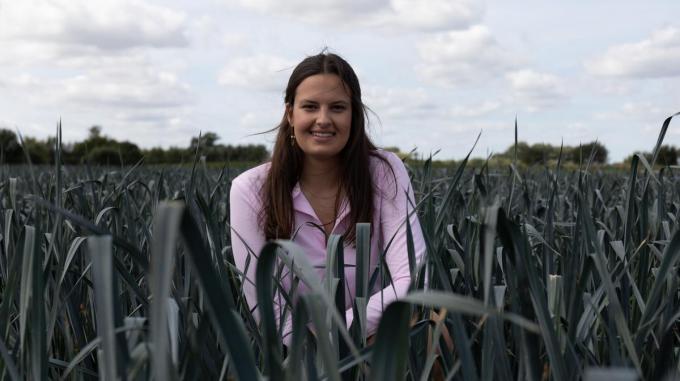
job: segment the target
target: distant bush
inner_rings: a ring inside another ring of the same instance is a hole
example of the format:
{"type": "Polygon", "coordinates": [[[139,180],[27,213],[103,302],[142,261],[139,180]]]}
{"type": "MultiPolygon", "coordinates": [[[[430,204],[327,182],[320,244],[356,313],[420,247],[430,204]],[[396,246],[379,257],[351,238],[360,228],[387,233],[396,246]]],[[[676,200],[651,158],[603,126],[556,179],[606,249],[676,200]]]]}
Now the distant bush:
{"type": "Polygon", "coordinates": [[[87,162],[91,164],[108,165],[120,165],[121,163],[119,151],[115,148],[110,146],[101,146],[95,148],[86,155],[87,162]]]}
{"type": "MultiPolygon", "coordinates": [[[[560,149],[562,163],[566,163],[570,162],[576,164],[582,162],[585,164],[590,159],[591,153],[593,158],[592,163],[604,164],[608,161],[608,151],[605,146],[597,142],[593,142],[582,144],[578,146],[565,146],[561,147],[543,143],[529,144],[525,142],[518,142],[516,147],[517,153],[517,160],[526,165],[545,165],[551,161],[557,161],[560,156],[560,149]]],[[[515,145],[513,144],[507,148],[504,152],[495,156],[508,158],[514,160],[515,154],[515,145]]]]}
{"type": "MultiPolygon", "coordinates": [[[[680,154],[680,149],[673,146],[664,145],[659,148],[659,152],[655,164],[665,166],[678,165],[678,158],[680,154]]],[[[628,165],[631,163],[633,156],[637,155],[641,155],[651,164],[653,157],[652,153],[648,152],[635,152],[624,159],[624,164],[628,165]]]]}

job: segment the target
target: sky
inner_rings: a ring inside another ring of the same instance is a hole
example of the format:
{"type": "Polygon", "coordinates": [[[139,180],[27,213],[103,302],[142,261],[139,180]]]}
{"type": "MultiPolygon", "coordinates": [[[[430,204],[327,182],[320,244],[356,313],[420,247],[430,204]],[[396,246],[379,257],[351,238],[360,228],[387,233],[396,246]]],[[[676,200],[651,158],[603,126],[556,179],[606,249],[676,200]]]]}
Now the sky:
{"type": "MultiPolygon", "coordinates": [[[[584,1],[366,0],[200,0],[0,0],[0,126],[42,139],[55,134],[57,122],[61,119],[64,142],[82,140],[93,125],[101,125],[103,133],[116,139],[132,141],[142,147],[188,146],[192,136],[209,131],[219,134],[222,144],[272,144],[274,134],[258,134],[276,127],[283,114],[283,92],[293,67],[305,57],[326,49],[345,58],[353,66],[361,82],[364,103],[372,110],[369,132],[377,146],[393,146],[442,159],[460,159],[469,152],[481,131],[481,136],[472,156],[481,157],[505,151],[514,141],[514,120],[518,120],[519,140],[534,143],[576,145],[596,140],[608,147],[610,162],[619,162],[634,151],[652,150],[664,119],[680,109],[680,3],[676,0],[646,2],[621,0],[584,1]]],[[[672,122],[664,142],[680,147],[680,122],[672,122]]]]}

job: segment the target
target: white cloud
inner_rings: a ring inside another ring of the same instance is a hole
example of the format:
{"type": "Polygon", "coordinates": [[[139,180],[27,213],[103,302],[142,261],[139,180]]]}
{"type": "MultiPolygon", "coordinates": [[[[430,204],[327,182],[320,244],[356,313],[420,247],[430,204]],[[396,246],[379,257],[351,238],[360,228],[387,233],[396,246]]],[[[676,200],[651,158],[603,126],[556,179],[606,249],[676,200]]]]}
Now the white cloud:
{"type": "Polygon", "coordinates": [[[133,56],[138,58],[147,53],[150,48],[175,48],[188,46],[186,14],[165,7],[148,4],[139,0],[103,0],[95,1],[73,0],[55,0],[49,1],[28,0],[3,2],[0,8],[0,46],[2,50],[0,57],[0,66],[13,67],[34,67],[38,66],[76,68],[90,68],[103,65],[114,65],[109,61],[130,60],[133,56]]]}
{"type": "Polygon", "coordinates": [[[0,82],[13,91],[29,94],[29,98],[43,103],[66,102],[71,105],[86,107],[96,106],[101,107],[143,109],[176,107],[191,104],[190,86],[178,79],[175,73],[164,70],[160,70],[148,64],[115,65],[81,71],[79,74],[57,77],[41,76],[30,73],[23,73],[5,78],[0,78],[0,82]]]}
{"type": "Polygon", "coordinates": [[[480,103],[463,105],[456,105],[452,107],[448,110],[448,114],[452,117],[461,117],[468,118],[479,117],[491,114],[494,111],[498,110],[501,106],[501,102],[497,101],[485,101],[480,103]]]}
{"type": "Polygon", "coordinates": [[[277,130],[266,132],[275,128],[281,120],[283,116],[283,109],[271,108],[262,112],[255,112],[249,111],[242,114],[239,118],[237,124],[239,128],[234,131],[230,131],[228,138],[232,144],[265,144],[270,150],[273,146],[277,135],[277,130]]]}
{"type": "Polygon", "coordinates": [[[654,128],[659,128],[664,120],[672,113],[668,111],[673,109],[672,101],[653,102],[646,100],[633,100],[623,102],[616,110],[594,113],[593,119],[600,121],[614,121],[619,122],[624,121],[637,123],[644,122],[654,125],[654,128]],[[658,125],[653,124],[658,123],[658,125]]]}
{"type": "Polygon", "coordinates": [[[207,14],[200,13],[191,15],[187,19],[187,24],[186,33],[190,41],[190,48],[194,51],[205,51],[215,54],[224,54],[228,56],[244,51],[249,47],[250,39],[254,34],[230,25],[224,21],[224,14],[212,12],[207,14]]]}
{"type": "Polygon", "coordinates": [[[3,26],[0,39],[15,39],[46,43],[69,44],[93,47],[103,50],[120,50],[139,46],[170,47],[184,46],[188,43],[185,34],[185,15],[169,8],[148,4],[138,0],[100,0],[96,1],[74,0],[54,0],[49,2],[36,0],[3,2],[0,14],[0,22],[3,26]]]}
{"type": "Polygon", "coordinates": [[[625,102],[621,108],[621,110],[624,114],[629,116],[654,115],[661,117],[667,112],[657,105],[650,102],[625,102]]]}
{"type": "Polygon", "coordinates": [[[283,109],[279,112],[272,110],[262,113],[258,113],[250,111],[243,114],[240,118],[239,125],[244,128],[247,133],[252,133],[263,132],[273,128],[282,120],[283,114],[283,109]]]}
{"type": "Polygon", "coordinates": [[[248,37],[244,34],[229,33],[225,33],[222,38],[221,42],[224,47],[230,49],[242,49],[248,45],[248,37]]]}
{"type": "Polygon", "coordinates": [[[577,140],[584,143],[592,140],[597,139],[591,126],[582,122],[570,122],[565,125],[565,136],[568,136],[572,142],[577,140]]]}
{"type": "Polygon", "coordinates": [[[482,2],[471,0],[391,0],[389,7],[374,17],[374,24],[398,27],[403,27],[420,30],[465,29],[480,21],[484,10],[482,2]]]}
{"type": "Polygon", "coordinates": [[[270,0],[231,0],[230,3],[246,8],[255,10],[264,13],[269,13],[284,14],[309,21],[314,22],[327,21],[339,16],[356,15],[360,15],[364,13],[378,10],[390,3],[386,0],[365,1],[363,0],[316,0],[312,6],[308,0],[290,0],[286,1],[270,0]]]}
{"type": "Polygon", "coordinates": [[[428,83],[438,86],[453,86],[478,81],[503,72],[515,66],[518,62],[512,55],[501,47],[487,27],[478,25],[463,31],[451,31],[443,33],[438,33],[427,37],[419,43],[418,50],[422,63],[416,66],[417,73],[428,83]]]}
{"type": "Polygon", "coordinates": [[[531,111],[535,111],[541,108],[553,106],[567,98],[567,91],[562,79],[554,75],[546,73],[542,73],[529,69],[523,69],[507,73],[506,77],[510,84],[516,98],[522,102],[531,111]]]}
{"type": "Polygon", "coordinates": [[[585,62],[586,69],[592,74],[606,76],[640,78],[647,78],[680,76],[680,29],[670,26],[653,32],[649,38],[639,42],[610,47],[603,55],[585,62]]]}
{"type": "Polygon", "coordinates": [[[598,78],[601,80],[589,81],[588,84],[589,88],[594,92],[600,93],[604,95],[613,96],[624,96],[629,95],[635,93],[630,81],[625,82],[615,78],[598,78]]]}
{"type": "Polygon", "coordinates": [[[506,76],[514,90],[519,93],[529,95],[544,96],[553,97],[560,96],[564,93],[562,81],[557,76],[550,74],[537,72],[530,69],[523,69],[518,71],[510,72],[506,76]]]}
{"type": "Polygon", "coordinates": [[[254,56],[237,58],[229,62],[223,67],[218,76],[218,83],[225,86],[245,88],[253,90],[270,91],[278,91],[283,92],[287,84],[288,77],[295,66],[297,62],[276,56],[266,55],[258,55],[254,56]]]}
{"type": "Polygon", "coordinates": [[[92,70],[84,74],[59,81],[59,86],[57,90],[66,101],[88,106],[101,106],[118,108],[147,110],[151,109],[180,107],[190,103],[190,93],[189,86],[179,81],[175,74],[167,71],[159,71],[151,67],[123,68],[110,68],[92,70]]]}
{"type": "Polygon", "coordinates": [[[286,1],[272,0],[229,0],[228,3],[264,13],[284,15],[303,22],[339,26],[357,25],[370,27],[405,28],[420,30],[437,30],[466,28],[480,21],[484,10],[483,4],[474,0],[375,0],[371,1],[361,0],[317,0],[312,7],[308,0],[290,0],[286,1]]]}
{"type": "Polygon", "coordinates": [[[12,94],[19,100],[16,105],[25,110],[44,110],[57,118],[62,115],[68,119],[89,120],[93,123],[118,126],[118,130],[128,132],[130,137],[138,138],[134,127],[166,127],[170,119],[190,112],[194,103],[190,86],[178,79],[175,73],[148,65],[138,65],[134,63],[126,65],[117,65],[79,71],[81,72],[52,78],[49,74],[19,73],[0,80],[7,88],[2,90],[12,94]]]}
{"type": "Polygon", "coordinates": [[[432,117],[437,111],[437,106],[432,102],[424,89],[420,88],[413,89],[377,86],[370,86],[363,89],[363,101],[370,109],[376,113],[379,118],[415,118],[432,117]]]}
{"type": "Polygon", "coordinates": [[[0,77],[0,87],[8,87],[6,88],[15,87],[36,87],[40,84],[40,80],[31,74],[26,72],[13,76],[0,77]]]}

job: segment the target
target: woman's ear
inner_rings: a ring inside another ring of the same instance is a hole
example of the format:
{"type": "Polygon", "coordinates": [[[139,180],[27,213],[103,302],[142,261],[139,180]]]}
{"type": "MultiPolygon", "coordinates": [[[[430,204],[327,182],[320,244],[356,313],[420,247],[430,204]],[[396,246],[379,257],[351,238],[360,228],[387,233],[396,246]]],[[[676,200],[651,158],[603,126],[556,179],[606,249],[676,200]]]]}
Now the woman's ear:
{"type": "Polygon", "coordinates": [[[288,124],[292,126],[293,125],[292,120],[293,108],[291,104],[290,103],[286,103],[285,108],[286,118],[288,122],[288,124]]]}

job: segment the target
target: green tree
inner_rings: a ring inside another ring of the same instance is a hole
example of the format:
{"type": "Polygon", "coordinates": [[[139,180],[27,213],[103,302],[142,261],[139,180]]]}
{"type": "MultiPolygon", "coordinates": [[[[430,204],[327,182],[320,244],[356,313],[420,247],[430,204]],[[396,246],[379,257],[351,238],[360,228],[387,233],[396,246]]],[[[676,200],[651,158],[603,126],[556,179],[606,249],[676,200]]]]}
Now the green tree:
{"type": "Polygon", "coordinates": [[[587,162],[587,161],[593,153],[593,163],[605,164],[608,159],[608,151],[606,147],[597,141],[590,142],[580,145],[580,147],[576,147],[572,150],[571,161],[578,163],[582,156],[583,162],[587,162]]]}
{"type": "MultiPolygon", "coordinates": [[[[560,156],[560,145],[553,146],[549,144],[541,143],[530,145],[525,142],[517,142],[517,160],[526,165],[544,164],[557,160],[560,156]]],[[[592,151],[594,155],[593,162],[603,164],[607,162],[608,150],[601,144],[597,142],[590,142],[577,147],[567,146],[562,147],[562,162],[580,163],[581,157],[585,162],[590,156],[592,151]]],[[[504,152],[496,157],[504,159],[513,160],[515,153],[515,145],[513,144],[504,152]]]]}
{"type": "Polygon", "coordinates": [[[84,141],[75,143],[65,157],[64,161],[73,164],[78,164],[83,162],[87,159],[90,163],[106,165],[133,165],[142,158],[142,152],[136,144],[126,141],[120,142],[102,134],[100,126],[92,126],[89,130],[89,135],[84,141]]]}
{"type": "Polygon", "coordinates": [[[117,144],[118,149],[124,165],[133,165],[137,163],[143,156],[141,151],[138,146],[128,141],[124,141],[117,144]]]}
{"type": "Polygon", "coordinates": [[[678,150],[675,146],[664,145],[660,147],[657,159],[657,164],[668,166],[671,165],[678,165],[678,150]]]}
{"type": "Polygon", "coordinates": [[[23,154],[16,135],[13,131],[6,129],[0,129],[0,155],[5,163],[13,164],[17,163],[21,163],[23,160],[23,154]]]}
{"type": "Polygon", "coordinates": [[[99,147],[111,147],[116,148],[118,142],[101,134],[101,126],[92,126],[89,130],[89,136],[84,141],[78,142],[73,145],[72,149],[68,154],[68,161],[72,164],[78,164],[84,162],[85,158],[90,158],[89,153],[99,147]]]}
{"type": "Polygon", "coordinates": [[[515,148],[517,151],[517,160],[527,165],[541,164],[545,164],[548,160],[552,158],[553,147],[549,145],[541,143],[530,145],[525,142],[518,142],[516,148],[514,144],[507,149],[502,156],[513,159],[515,154],[515,148]]]}
{"type": "MultiPolygon", "coordinates": [[[[215,147],[216,143],[220,138],[216,133],[212,132],[207,132],[200,135],[201,145],[203,147],[215,147]]],[[[192,137],[189,148],[195,150],[198,143],[199,137],[192,137]]]]}
{"type": "Polygon", "coordinates": [[[29,137],[23,137],[23,141],[24,145],[23,149],[27,151],[30,158],[32,164],[48,164],[52,162],[51,152],[48,141],[41,141],[35,138],[29,137]]]}
{"type": "Polygon", "coordinates": [[[117,147],[107,146],[100,146],[91,150],[86,156],[87,160],[90,164],[107,165],[121,165],[121,160],[120,152],[117,147]]]}
{"type": "Polygon", "coordinates": [[[176,164],[189,162],[192,157],[193,159],[193,153],[189,154],[186,148],[171,147],[164,152],[164,163],[169,163],[176,164]]]}
{"type": "MultiPolygon", "coordinates": [[[[657,159],[655,164],[664,166],[669,165],[678,165],[678,157],[680,154],[679,149],[673,146],[664,145],[660,147],[657,159]]],[[[624,159],[624,164],[630,164],[634,155],[643,155],[647,161],[651,164],[653,156],[651,152],[643,152],[637,151],[632,154],[628,156],[624,159]]]]}
{"type": "Polygon", "coordinates": [[[160,147],[155,147],[148,150],[142,151],[145,158],[145,164],[161,164],[166,163],[166,158],[165,151],[160,147]]]}

